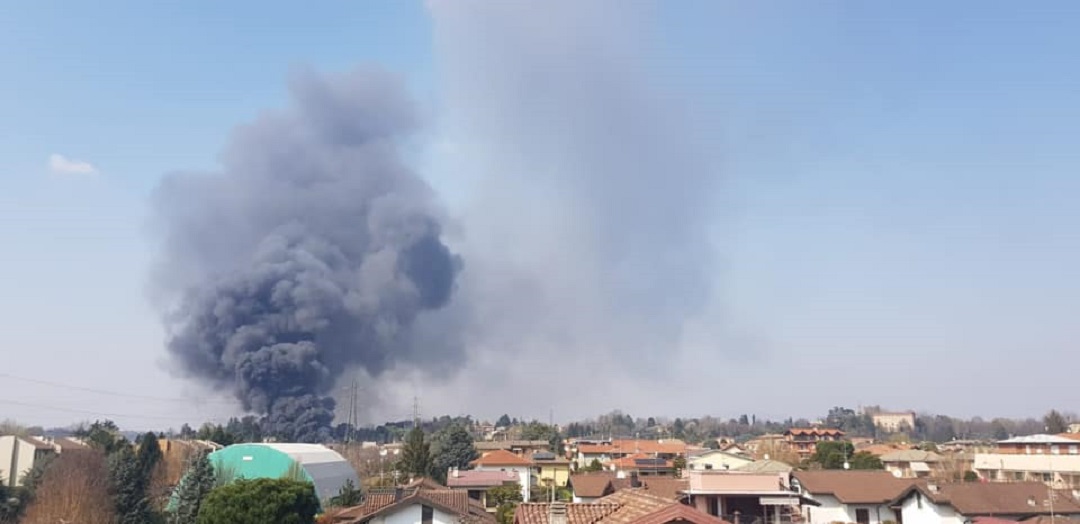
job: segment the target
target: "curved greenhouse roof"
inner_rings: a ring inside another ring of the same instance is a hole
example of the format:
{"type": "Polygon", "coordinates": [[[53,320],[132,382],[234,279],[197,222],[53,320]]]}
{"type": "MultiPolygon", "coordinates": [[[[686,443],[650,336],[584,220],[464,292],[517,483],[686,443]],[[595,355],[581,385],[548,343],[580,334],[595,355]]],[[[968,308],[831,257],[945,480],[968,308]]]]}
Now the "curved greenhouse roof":
{"type": "Polygon", "coordinates": [[[236,478],[279,478],[297,475],[313,483],[319,500],[324,501],[338,494],[340,488],[350,479],[356,487],[360,487],[360,481],[354,469],[341,455],[325,446],[317,444],[283,443],[248,443],[232,445],[211,453],[209,457],[216,470],[222,474],[236,478]]]}

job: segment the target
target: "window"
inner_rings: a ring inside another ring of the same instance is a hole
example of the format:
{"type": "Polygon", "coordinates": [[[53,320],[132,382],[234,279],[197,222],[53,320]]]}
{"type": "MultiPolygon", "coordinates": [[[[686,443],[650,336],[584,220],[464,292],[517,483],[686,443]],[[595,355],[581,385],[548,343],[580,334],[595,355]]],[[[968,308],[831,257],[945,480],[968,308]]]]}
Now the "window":
{"type": "Polygon", "coordinates": [[[1025,480],[1024,479],[1024,472],[1019,471],[1015,471],[1017,472],[1014,472],[1014,480],[1021,481],[1025,480]]]}
{"type": "Polygon", "coordinates": [[[1043,482],[1051,482],[1053,481],[1053,477],[1052,473],[1041,473],[1041,478],[1043,482]]]}
{"type": "Polygon", "coordinates": [[[1058,445],[1051,445],[1050,449],[1052,454],[1056,455],[1060,454],[1060,450],[1058,445]]]}
{"type": "Polygon", "coordinates": [[[1069,445],[1069,454],[1074,454],[1072,455],[1078,454],[1078,451],[1080,451],[1080,449],[1078,449],[1078,445],[1069,445]]]}
{"type": "Polygon", "coordinates": [[[424,504],[422,507],[422,524],[433,524],[433,508],[424,504]]]}
{"type": "Polygon", "coordinates": [[[711,470],[713,469],[713,465],[711,464],[705,464],[705,469],[707,470],[711,470]]]}
{"type": "Polygon", "coordinates": [[[1026,454],[1030,454],[1032,453],[1032,449],[1030,445],[1025,445],[1025,452],[1026,454]]]}
{"type": "Polygon", "coordinates": [[[857,524],[870,524],[870,518],[869,509],[862,508],[858,508],[855,512],[856,516],[856,520],[857,524]]]}

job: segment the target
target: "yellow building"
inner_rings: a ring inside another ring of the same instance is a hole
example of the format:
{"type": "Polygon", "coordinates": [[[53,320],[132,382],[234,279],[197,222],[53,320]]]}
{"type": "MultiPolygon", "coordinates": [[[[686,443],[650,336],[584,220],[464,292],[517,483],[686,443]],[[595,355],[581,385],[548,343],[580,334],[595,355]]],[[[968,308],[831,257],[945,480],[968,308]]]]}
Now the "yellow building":
{"type": "Polygon", "coordinates": [[[570,460],[550,452],[537,452],[528,456],[532,463],[533,470],[537,477],[538,484],[542,486],[550,486],[553,484],[558,487],[566,487],[568,483],[570,474],[570,460]]]}

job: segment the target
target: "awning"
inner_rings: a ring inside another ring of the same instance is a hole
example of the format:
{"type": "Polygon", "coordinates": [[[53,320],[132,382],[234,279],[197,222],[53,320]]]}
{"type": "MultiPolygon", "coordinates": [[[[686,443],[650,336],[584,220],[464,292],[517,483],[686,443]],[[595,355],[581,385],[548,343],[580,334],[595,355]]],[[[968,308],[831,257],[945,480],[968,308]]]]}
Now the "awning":
{"type": "Polygon", "coordinates": [[[791,497],[761,497],[759,500],[759,504],[763,506],[796,506],[800,504],[800,498],[796,495],[791,497]]]}
{"type": "Polygon", "coordinates": [[[912,472],[931,472],[930,468],[926,462],[911,462],[910,464],[912,472]]]}

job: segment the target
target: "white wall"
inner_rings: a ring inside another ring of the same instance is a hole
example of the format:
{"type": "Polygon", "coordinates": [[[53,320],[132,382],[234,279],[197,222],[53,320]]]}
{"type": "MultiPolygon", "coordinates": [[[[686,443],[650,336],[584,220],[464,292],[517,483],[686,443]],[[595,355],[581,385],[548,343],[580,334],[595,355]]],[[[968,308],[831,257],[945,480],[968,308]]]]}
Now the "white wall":
{"type": "MultiPolygon", "coordinates": [[[[834,522],[856,523],[856,509],[867,509],[871,524],[879,524],[885,521],[896,521],[895,512],[886,505],[868,505],[862,504],[852,505],[842,504],[837,498],[827,495],[812,495],[813,500],[820,502],[822,506],[803,506],[803,513],[804,517],[809,513],[809,524],[830,524],[834,522]]],[[[904,524],[909,524],[905,517],[904,524]]]]}
{"type": "Polygon", "coordinates": [[[20,441],[17,436],[0,436],[0,483],[11,486],[20,486],[22,477],[33,468],[36,448],[32,444],[20,441]]]}
{"type": "Polygon", "coordinates": [[[518,479],[518,483],[521,485],[523,501],[530,502],[530,489],[532,482],[532,476],[530,468],[524,466],[518,467],[481,466],[476,466],[475,471],[508,471],[517,473],[518,479]]]}
{"type": "Polygon", "coordinates": [[[940,506],[927,499],[920,494],[913,494],[903,502],[901,511],[904,524],[963,524],[965,519],[956,513],[951,506],[940,506]],[[921,497],[921,508],[919,503],[921,497]]]}
{"type": "Polygon", "coordinates": [[[688,469],[701,470],[705,470],[709,469],[716,470],[723,470],[728,469],[733,470],[739,467],[754,462],[749,458],[744,458],[721,452],[715,452],[688,459],[688,469]],[[710,469],[706,465],[712,466],[710,469]]]}
{"type": "MultiPolygon", "coordinates": [[[[371,524],[420,524],[422,521],[422,505],[418,503],[400,509],[394,512],[377,517],[371,521],[371,524]]],[[[458,524],[459,520],[457,516],[446,513],[437,508],[433,508],[433,524],[458,524]]]]}

